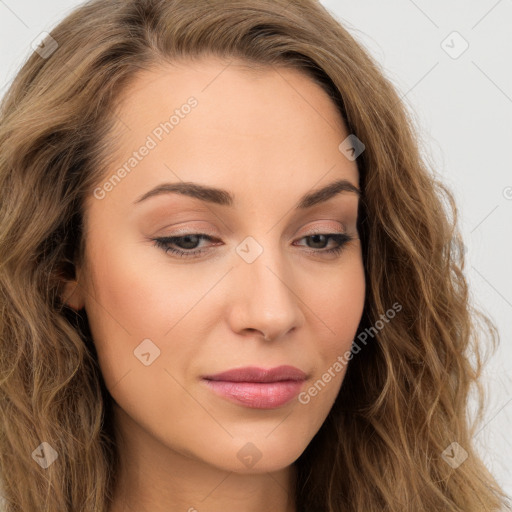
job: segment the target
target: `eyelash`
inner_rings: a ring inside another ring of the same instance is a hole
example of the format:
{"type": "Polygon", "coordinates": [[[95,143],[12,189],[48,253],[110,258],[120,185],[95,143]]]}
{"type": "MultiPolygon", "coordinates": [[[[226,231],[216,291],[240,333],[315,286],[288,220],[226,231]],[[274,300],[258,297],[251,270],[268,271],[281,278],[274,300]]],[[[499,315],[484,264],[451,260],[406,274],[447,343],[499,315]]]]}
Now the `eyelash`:
{"type": "MultiPolygon", "coordinates": [[[[154,245],[163,250],[166,254],[171,253],[177,255],[178,257],[189,258],[199,257],[209,249],[184,250],[173,248],[169,245],[178,241],[192,236],[199,237],[199,240],[207,240],[212,241],[215,239],[208,235],[200,233],[190,233],[180,236],[175,236],[151,239],[156,243],[154,245]]],[[[324,254],[325,255],[339,255],[342,251],[347,243],[353,240],[353,237],[345,233],[322,233],[313,233],[300,239],[310,238],[314,236],[323,236],[327,237],[327,242],[331,239],[335,240],[338,245],[337,246],[327,250],[323,249],[318,250],[312,249],[308,252],[324,254]]]]}

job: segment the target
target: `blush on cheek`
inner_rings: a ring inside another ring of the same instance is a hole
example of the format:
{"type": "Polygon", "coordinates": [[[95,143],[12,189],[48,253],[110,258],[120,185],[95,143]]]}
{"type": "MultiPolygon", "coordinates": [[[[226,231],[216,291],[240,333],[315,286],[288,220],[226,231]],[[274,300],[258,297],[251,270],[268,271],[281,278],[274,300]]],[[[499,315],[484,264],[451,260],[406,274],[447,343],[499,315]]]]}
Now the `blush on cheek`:
{"type": "MultiPolygon", "coordinates": [[[[167,315],[162,316],[161,308],[165,306],[165,300],[169,298],[169,287],[162,278],[145,261],[141,252],[132,249],[124,250],[117,250],[111,245],[105,244],[101,254],[97,254],[91,266],[91,294],[94,300],[104,311],[100,315],[110,315],[117,325],[135,338],[160,334],[162,328],[159,324],[167,315]],[[168,289],[164,295],[163,289],[168,289]]],[[[172,319],[172,308],[168,308],[168,324],[172,319]]],[[[146,251],[151,250],[146,247],[146,251]]]]}
{"type": "Polygon", "coordinates": [[[354,337],[361,318],[364,306],[365,296],[365,279],[363,267],[359,262],[354,261],[345,268],[343,273],[335,278],[331,279],[328,287],[323,290],[321,297],[318,298],[318,311],[319,316],[330,330],[336,333],[335,338],[339,339],[341,334],[343,338],[354,337]]]}

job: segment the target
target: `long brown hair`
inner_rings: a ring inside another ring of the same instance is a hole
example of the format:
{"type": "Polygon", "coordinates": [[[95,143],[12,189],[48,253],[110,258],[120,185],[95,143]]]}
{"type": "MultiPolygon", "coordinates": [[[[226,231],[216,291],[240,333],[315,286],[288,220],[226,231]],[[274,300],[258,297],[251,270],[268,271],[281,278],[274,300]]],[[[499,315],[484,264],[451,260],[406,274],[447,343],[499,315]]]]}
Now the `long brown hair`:
{"type": "Polygon", "coordinates": [[[52,31],[46,50],[33,53],[21,69],[1,103],[0,136],[0,469],[6,512],[24,511],[57,512],[70,511],[107,512],[119,464],[111,414],[111,401],[100,372],[85,312],[75,313],[62,300],[63,279],[74,280],[74,265],[83,255],[85,232],[82,221],[84,201],[101,181],[113,157],[113,129],[119,121],[115,109],[123,91],[140,70],[178,60],[213,55],[261,66],[285,66],[300,70],[323,87],[339,109],[348,130],[364,143],[366,149],[357,160],[363,194],[358,220],[367,284],[367,297],[359,332],[372,333],[367,343],[350,362],[341,390],[325,423],[296,462],[298,476],[296,494],[297,510],[340,512],[470,512],[497,511],[507,505],[505,496],[474,450],[472,437],[482,417],[481,336],[486,333],[494,348],[499,338],[492,321],[470,303],[464,271],[464,257],[453,197],[420,156],[414,124],[394,88],[370,56],[325,8],[313,0],[93,0],[76,9],[52,31]],[[42,442],[48,443],[59,457],[46,470],[34,462],[42,442]],[[466,452],[468,458],[455,469],[442,454],[451,446],[466,452]],[[470,390],[478,391],[480,409],[472,422],[466,415],[470,390]],[[382,329],[374,329],[382,314],[397,302],[402,310],[382,329]]]}

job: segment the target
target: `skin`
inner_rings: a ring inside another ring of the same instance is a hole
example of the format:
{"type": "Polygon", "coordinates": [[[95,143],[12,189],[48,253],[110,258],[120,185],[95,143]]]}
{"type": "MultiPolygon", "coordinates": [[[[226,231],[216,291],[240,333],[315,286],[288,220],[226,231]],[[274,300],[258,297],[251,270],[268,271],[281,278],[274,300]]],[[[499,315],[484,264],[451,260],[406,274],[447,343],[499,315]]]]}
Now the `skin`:
{"type": "Polygon", "coordinates": [[[254,409],[233,403],[207,389],[200,376],[252,364],[266,369],[288,363],[301,369],[309,376],[301,390],[308,390],[352,344],[363,311],[365,284],[361,248],[356,228],[358,195],[347,191],[302,212],[293,209],[301,196],[342,178],[359,187],[357,163],[346,158],[337,146],[349,135],[334,104],[318,85],[296,70],[282,68],[255,70],[209,57],[193,63],[161,66],[153,71],[143,71],[125,92],[119,112],[120,150],[106,180],[146,141],[147,136],[193,95],[199,103],[128,175],[101,199],[86,198],[86,260],[77,264],[77,281],[66,283],[67,305],[79,310],[85,306],[105,383],[114,400],[115,421],[122,464],[111,512],[216,511],[220,510],[261,511],[292,512],[296,461],[324,422],[339,391],[346,367],[305,405],[296,400],[275,409],[254,409]],[[161,183],[183,181],[227,189],[236,198],[233,207],[212,204],[177,193],[162,194],[134,204],[141,195],[161,183]],[[205,249],[198,258],[181,258],[156,247],[151,238],[182,235],[188,233],[206,233],[214,239],[172,246],[186,250],[205,249]],[[338,255],[321,253],[338,245],[334,239],[314,240],[314,229],[326,234],[346,232],[353,237],[338,255]],[[160,356],[146,367],[133,352],[148,337],[160,349],[160,356]],[[264,249],[253,263],[246,262],[235,249],[249,235],[264,249]],[[262,458],[251,467],[242,463],[237,454],[249,442],[262,458]]]}

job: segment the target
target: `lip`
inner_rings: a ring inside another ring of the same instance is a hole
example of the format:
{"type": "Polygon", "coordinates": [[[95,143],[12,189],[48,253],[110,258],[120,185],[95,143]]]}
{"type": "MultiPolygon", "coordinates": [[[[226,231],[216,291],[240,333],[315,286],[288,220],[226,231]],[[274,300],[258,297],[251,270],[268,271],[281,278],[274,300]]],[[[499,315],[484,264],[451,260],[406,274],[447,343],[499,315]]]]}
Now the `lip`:
{"type": "Polygon", "coordinates": [[[268,369],[253,366],[233,369],[217,374],[205,376],[202,379],[213,392],[237,404],[256,409],[272,409],[285,405],[298,395],[307,376],[304,372],[293,366],[285,365],[268,369]]]}
{"type": "Polygon", "coordinates": [[[284,365],[269,369],[252,366],[232,369],[221,373],[202,377],[207,380],[218,381],[243,382],[252,382],[263,383],[285,381],[291,380],[296,381],[306,379],[306,374],[298,368],[288,365],[284,365]]]}

